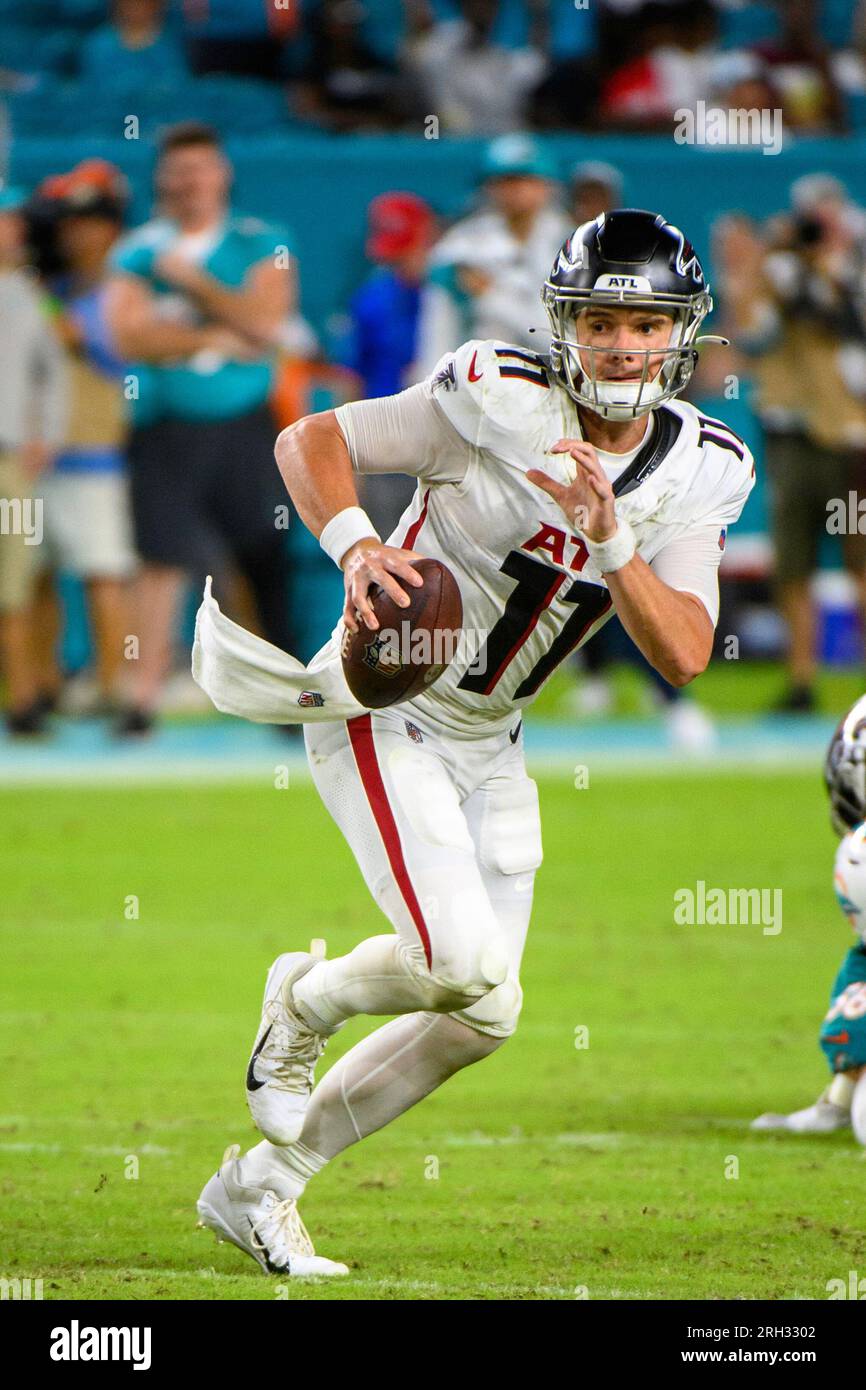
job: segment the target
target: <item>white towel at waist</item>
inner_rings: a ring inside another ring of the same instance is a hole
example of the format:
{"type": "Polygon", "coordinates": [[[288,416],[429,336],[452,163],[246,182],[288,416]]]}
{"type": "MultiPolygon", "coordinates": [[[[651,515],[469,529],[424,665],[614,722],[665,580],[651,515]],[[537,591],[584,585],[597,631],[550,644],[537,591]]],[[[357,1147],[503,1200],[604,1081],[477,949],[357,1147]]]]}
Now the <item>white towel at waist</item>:
{"type": "Polygon", "coordinates": [[[286,724],[348,719],[366,712],[349,691],[343,675],[337,641],[334,635],[307,666],[223,616],[212,594],[211,577],[207,579],[202,603],[197,614],[191,673],[199,686],[206,692],[218,710],[260,723],[286,724]]]}

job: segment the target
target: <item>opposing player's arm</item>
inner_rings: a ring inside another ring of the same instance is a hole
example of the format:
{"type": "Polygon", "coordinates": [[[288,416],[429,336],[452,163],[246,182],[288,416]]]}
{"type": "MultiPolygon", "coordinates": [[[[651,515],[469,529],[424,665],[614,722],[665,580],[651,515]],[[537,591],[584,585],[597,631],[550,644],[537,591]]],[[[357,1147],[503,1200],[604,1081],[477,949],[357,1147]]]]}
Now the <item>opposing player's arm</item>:
{"type": "Polygon", "coordinates": [[[356,612],[368,628],[379,626],[366,597],[371,584],[379,584],[403,607],[409,602],[399,579],[416,586],[423,581],[410,562],[421,557],[414,552],[384,545],[359,505],[355,481],[355,473],[400,472],[437,481],[459,481],[462,465],[447,453],[454,453],[455,433],[438,411],[427,384],[423,383],[393,397],[358,402],[303,419],[280,433],[275,449],[279,470],[302,520],[346,575],[346,606],[343,620],[352,632],[357,630],[356,612]]]}

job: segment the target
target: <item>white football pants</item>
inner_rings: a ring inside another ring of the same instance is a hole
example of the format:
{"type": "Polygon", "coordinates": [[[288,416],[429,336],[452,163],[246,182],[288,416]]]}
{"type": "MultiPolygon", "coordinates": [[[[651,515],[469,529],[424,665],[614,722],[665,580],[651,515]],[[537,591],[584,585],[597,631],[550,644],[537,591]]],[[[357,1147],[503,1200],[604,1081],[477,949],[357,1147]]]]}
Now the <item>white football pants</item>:
{"type": "Polygon", "coordinates": [[[305,725],[305,740],[313,777],[323,801],[351,847],[369,889],[397,936],[373,937],[342,958],[318,964],[295,988],[295,1004],[311,1019],[332,1027],[353,1014],[449,1013],[475,1030],[503,1039],[515,1030],[521,1003],[519,969],[531,910],[534,874],[542,858],[537,788],[525,772],[521,734],[512,743],[509,731],[467,738],[455,736],[404,707],[373,712],[346,722],[305,725]]]}

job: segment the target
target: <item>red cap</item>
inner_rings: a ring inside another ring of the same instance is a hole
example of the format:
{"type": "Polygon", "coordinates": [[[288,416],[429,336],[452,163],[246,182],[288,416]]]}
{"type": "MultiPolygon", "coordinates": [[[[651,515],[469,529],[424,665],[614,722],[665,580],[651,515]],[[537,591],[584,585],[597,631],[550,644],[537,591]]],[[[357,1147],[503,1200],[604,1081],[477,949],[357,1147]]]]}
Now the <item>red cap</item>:
{"type": "Polygon", "coordinates": [[[39,186],[39,192],[44,198],[58,201],[66,212],[98,213],[121,212],[128,198],[128,185],[121,171],[105,160],[95,158],[84,160],[67,173],[48,178],[39,186]]]}
{"type": "Polygon", "coordinates": [[[366,249],[371,260],[390,261],[432,238],[434,215],[431,208],[423,199],[412,193],[393,192],[380,195],[371,202],[368,211],[369,232],[366,249]]]}

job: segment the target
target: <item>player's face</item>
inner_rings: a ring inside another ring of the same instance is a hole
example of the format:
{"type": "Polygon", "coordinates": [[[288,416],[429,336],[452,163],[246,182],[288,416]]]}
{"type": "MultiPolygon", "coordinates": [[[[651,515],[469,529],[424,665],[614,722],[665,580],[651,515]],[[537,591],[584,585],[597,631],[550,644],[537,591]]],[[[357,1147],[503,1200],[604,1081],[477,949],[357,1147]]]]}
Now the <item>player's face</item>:
{"type": "Polygon", "coordinates": [[[488,184],[489,196],[500,213],[507,217],[536,214],[548,204],[550,196],[550,186],[547,180],[533,175],[508,175],[491,179],[488,184]]]}
{"type": "MultiPolygon", "coordinates": [[[[578,352],[581,368],[588,377],[604,381],[640,381],[644,375],[647,351],[655,348],[666,349],[670,345],[673,323],[672,317],[654,310],[619,307],[589,308],[579,310],[574,322],[575,339],[579,343],[595,350],[591,353],[585,350],[578,352]]],[[[651,381],[656,378],[665,359],[663,351],[649,357],[645,380],[651,381]]]]}
{"type": "Polygon", "coordinates": [[[585,180],[577,184],[573,190],[572,215],[575,226],[582,226],[585,222],[595,220],[601,213],[606,212],[614,205],[612,189],[606,184],[592,180],[585,180]]]}
{"type": "Polygon", "coordinates": [[[161,160],[158,177],[159,189],[166,211],[175,215],[182,215],[189,210],[218,209],[224,205],[228,195],[230,176],[228,163],[220,151],[208,145],[191,145],[169,151],[161,160]]]}
{"type": "Polygon", "coordinates": [[[80,262],[88,263],[107,255],[120,230],[117,224],[111,219],[97,216],[68,216],[61,220],[58,227],[58,240],[62,255],[72,264],[80,262]]]}

